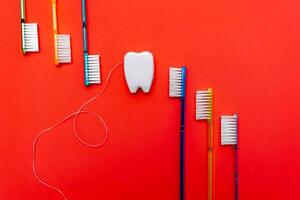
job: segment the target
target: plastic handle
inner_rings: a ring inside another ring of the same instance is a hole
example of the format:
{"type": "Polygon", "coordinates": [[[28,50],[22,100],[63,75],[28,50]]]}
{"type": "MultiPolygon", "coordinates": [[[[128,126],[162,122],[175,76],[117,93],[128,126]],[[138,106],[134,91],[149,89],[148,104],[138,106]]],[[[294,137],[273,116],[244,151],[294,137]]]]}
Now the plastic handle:
{"type": "Polygon", "coordinates": [[[53,30],[54,34],[57,34],[57,10],[56,6],[57,8],[56,4],[56,0],[52,0],[52,6],[53,20],[53,30]]]}
{"type": "Polygon", "coordinates": [[[184,164],[185,158],[184,154],[185,154],[185,133],[185,101],[186,83],[186,67],[182,67],[182,81],[181,98],[181,117],[180,136],[180,200],[184,200],[185,193],[184,186],[185,188],[184,179],[184,173],[185,169],[184,164]]]}
{"type": "Polygon", "coordinates": [[[184,165],[185,155],[184,157],[185,139],[184,133],[185,125],[185,100],[183,97],[181,100],[181,119],[180,136],[180,200],[184,200],[185,193],[184,186],[185,188],[184,179],[184,173],[185,169],[184,165]]]}
{"type": "Polygon", "coordinates": [[[82,0],[82,21],[83,41],[84,59],[84,82],[87,87],[89,84],[89,79],[88,62],[88,47],[87,38],[86,21],[86,1],[84,0],[82,0]]]}
{"type": "Polygon", "coordinates": [[[238,168],[238,148],[237,143],[234,148],[235,150],[235,174],[234,172],[235,180],[235,200],[238,200],[239,198],[238,191],[238,187],[239,183],[238,185],[239,180],[237,179],[239,179],[238,168]]]}
{"type": "Polygon", "coordinates": [[[25,0],[20,0],[21,10],[21,20],[24,24],[26,18],[25,9],[25,0]]]}
{"type": "Polygon", "coordinates": [[[86,21],[86,0],[82,0],[82,20],[84,24],[86,21]]]}
{"type": "Polygon", "coordinates": [[[87,53],[88,51],[87,36],[87,31],[85,26],[83,26],[83,43],[84,53],[87,53]]]}
{"type": "Polygon", "coordinates": [[[82,0],[82,20],[83,36],[83,43],[84,53],[87,53],[88,49],[87,37],[86,22],[86,1],[84,0],[82,0]]]}
{"type": "Polygon", "coordinates": [[[213,125],[212,120],[209,120],[209,126],[208,143],[208,200],[212,200],[213,198],[213,125]]]}
{"type": "Polygon", "coordinates": [[[24,32],[25,28],[25,24],[24,24],[26,19],[25,8],[25,0],[20,0],[21,14],[21,38],[22,50],[23,54],[26,54],[25,41],[25,34],[24,32]]]}

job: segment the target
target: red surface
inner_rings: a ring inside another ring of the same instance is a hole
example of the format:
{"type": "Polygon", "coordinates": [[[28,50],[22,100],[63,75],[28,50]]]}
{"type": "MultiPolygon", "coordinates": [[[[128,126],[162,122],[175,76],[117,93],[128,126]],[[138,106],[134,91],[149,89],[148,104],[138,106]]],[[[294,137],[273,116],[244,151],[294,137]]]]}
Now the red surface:
{"type": "MultiPolygon", "coordinates": [[[[113,65],[122,60],[124,54],[128,51],[150,50],[154,53],[156,62],[155,81],[149,96],[140,92],[132,96],[127,89],[121,67],[114,73],[108,89],[103,97],[90,105],[87,109],[101,113],[109,127],[109,140],[102,148],[92,149],[85,147],[74,138],[71,120],[43,137],[38,145],[37,166],[40,175],[50,183],[62,189],[70,200],[97,199],[178,200],[179,112],[179,100],[168,98],[168,67],[186,65],[188,69],[186,148],[186,200],[207,199],[207,127],[205,122],[194,121],[194,93],[196,89],[213,88],[215,93],[215,179],[214,192],[215,200],[233,200],[233,152],[231,147],[220,147],[220,136],[219,115],[237,112],[240,117],[240,200],[264,199],[281,200],[285,199],[294,200],[299,199],[300,158],[299,113],[300,19],[300,4],[298,0],[273,1],[269,0],[231,0],[227,1],[165,0],[142,1],[138,0],[110,0],[88,1],[88,23],[90,54],[100,53],[102,58],[102,78],[106,77],[113,65]]],[[[38,183],[32,174],[32,142],[37,133],[66,116],[99,91],[101,86],[86,88],[83,84],[83,72],[81,26],[81,1],[58,1],[59,32],[71,34],[73,64],[58,67],[54,66],[51,1],[27,0],[27,10],[28,22],[38,22],[41,52],[37,54],[22,55],[20,43],[20,18],[18,1],[1,1],[1,20],[0,118],[0,200],[33,200],[37,199],[58,200],[61,196],[38,183]]],[[[102,129],[91,116],[82,116],[79,124],[82,137],[91,142],[96,142],[102,129]]]]}

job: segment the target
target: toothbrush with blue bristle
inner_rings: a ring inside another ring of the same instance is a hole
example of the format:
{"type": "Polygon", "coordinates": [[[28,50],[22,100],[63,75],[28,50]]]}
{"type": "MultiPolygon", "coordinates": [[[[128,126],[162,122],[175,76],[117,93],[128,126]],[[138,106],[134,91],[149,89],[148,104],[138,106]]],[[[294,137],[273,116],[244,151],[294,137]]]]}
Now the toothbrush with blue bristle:
{"type": "Polygon", "coordinates": [[[184,200],[184,149],[184,145],[185,119],[185,108],[186,88],[186,67],[182,67],[180,68],[170,68],[169,71],[169,96],[172,97],[176,97],[181,99],[181,116],[180,135],[180,200],[184,200]]]}
{"type": "Polygon", "coordinates": [[[84,58],[84,81],[86,86],[88,86],[91,84],[99,84],[101,83],[100,70],[100,56],[98,55],[89,55],[88,52],[87,32],[86,13],[86,0],[82,0],[82,18],[83,38],[84,58]]]}

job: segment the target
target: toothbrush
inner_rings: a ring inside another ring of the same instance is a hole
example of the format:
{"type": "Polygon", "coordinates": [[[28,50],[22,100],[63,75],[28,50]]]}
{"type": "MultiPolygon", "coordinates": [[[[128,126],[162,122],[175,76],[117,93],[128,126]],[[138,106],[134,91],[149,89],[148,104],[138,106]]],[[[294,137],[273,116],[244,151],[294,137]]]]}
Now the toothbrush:
{"type": "Polygon", "coordinates": [[[235,166],[234,178],[235,182],[235,200],[238,200],[238,154],[238,118],[237,114],[233,114],[235,115],[222,115],[221,118],[221,144],[224,145],[232,145],[234,146],[235,156],[234,166],[235,166]]]}
{"type": "Polygon", "coordinates": [[[208,133],[208,200],[212,200],[213,196],[213,120],[212,116],[213,106],[213,93],[211,87],[207,90],[201,91],[197,91],[196,94],[196,120],[207,120],[209,128],[208,133]]]}
{"type": "Polygon", "coordinates": [[[22,41],[22,51],[25,55],[28,52],[39,52],[39,48],[38,33],[37,23],[26,23],[25,0],[20,0],[21,8],[21,31],[22,37],[21,35],[22,41]]]}
{"type": "Polygon", "coordinates": [[[57,5],[56,0],[52,0],[52,4],[53,20],[53,29],[54,39],[55,59],[55,64],[58,65],[62,63],[71,63],[71,50],[70,39],[70,35],[66,34],[58,34],[57,17],[57,5]]]}
{"type": "Polygon", "coordinates": [[[87,32],[86,10],[86,0],[82,0],[82,21],[83,35],[83,39],[84,59],[84,69],[85,85],[88,86],[91,84],[99,84],[101,83],[100,70],[100,60],[99,55],[89,55],[88,52],[87,32]]]}
{"type": "Polygon", "coordinates": [[[183,68],[170,68],[169,71],[169,96],[172,97],[176,97],[181,99],[181,117],[180,136],[180,200],[184,200],[184,135],[185,129],[184,131],[185,125],[185,106],[186,86],[186,67],[181,67],[183,68]]]}

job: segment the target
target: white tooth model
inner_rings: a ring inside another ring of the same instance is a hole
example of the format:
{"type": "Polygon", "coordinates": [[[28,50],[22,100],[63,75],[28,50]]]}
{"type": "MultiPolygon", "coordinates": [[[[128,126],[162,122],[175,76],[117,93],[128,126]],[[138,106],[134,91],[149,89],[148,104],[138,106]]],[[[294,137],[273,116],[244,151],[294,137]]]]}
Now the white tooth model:
{"type": "Polygon", "coordinates": [[[149,93],[153,81],[154,75],[154,58],[152,53],[147,51],[146,51],[138,53],[139,52],[128,52],[124,57],[124,72],[127,84],[129,89],[131,93],[136,93],[139,88],[141,88],[144,93],[149,93]]]}

